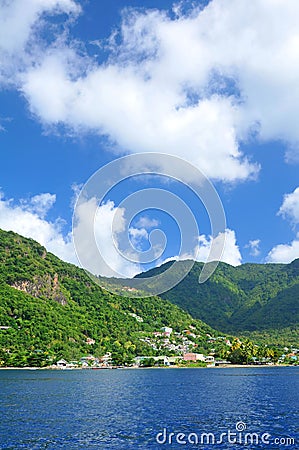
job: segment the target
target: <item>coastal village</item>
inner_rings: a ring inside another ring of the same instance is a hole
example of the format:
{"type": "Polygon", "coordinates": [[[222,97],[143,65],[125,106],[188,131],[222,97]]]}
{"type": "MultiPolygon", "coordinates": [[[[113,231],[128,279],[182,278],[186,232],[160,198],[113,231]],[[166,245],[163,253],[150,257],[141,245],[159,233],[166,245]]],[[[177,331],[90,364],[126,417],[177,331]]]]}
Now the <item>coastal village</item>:
{"type": "MultiPolygon", "coordinates": [[[[153,354],[136,356],[130,363],[123,366],[116,366],[113,360],[112,354],[109,352],[100,357],[96,357],[91,354],[84,356],[78,361],[66,361],[63,357],[49,367],[56,369],[109,369],[123,367],[139,368],[152,367],[208,367],[227,366],[235,362],[228,357],[233,352],[244,347],[244,342],[237,338],[231,340],[224,336],[213,336],[208,333],[202,335],[196,333],[196,328],[190,325],[188,329],[177,332],[170,327],[166,326],[148,336],[140,337],[140,340],[149,346],[153,354]]],[[[299,349],[295,348],[284,348],[284,353],[276,355],[270,350],[261,352],[259,346],[254,346],[251,353],[257,355],[249,357],[246,363],[252,365],[297,364],[299,360],[299,349]]],[[[95,343],[93,339],[87,338],[86,343],[92,347],[95,343]]],[[[136,320],[141,322],[142,318],[134,314],[136,320]]]]}

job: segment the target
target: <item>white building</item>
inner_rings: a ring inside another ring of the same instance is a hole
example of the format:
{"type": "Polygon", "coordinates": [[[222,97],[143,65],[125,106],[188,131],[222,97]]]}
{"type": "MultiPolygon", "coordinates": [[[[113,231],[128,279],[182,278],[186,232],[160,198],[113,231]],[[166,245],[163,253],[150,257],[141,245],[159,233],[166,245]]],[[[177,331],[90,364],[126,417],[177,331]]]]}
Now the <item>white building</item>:
{"type": "Polygon", "coordinates": [[[215,360],[214,356],[208,356],[206,357],[205,358],[205,362],[209,364],[214,364],[215,360]]]}
{"type": "Polygon", "coordinates": [[[199,361],[206,361],[206,357],[202,354],[196,353],[184,353],[183,357],[184,361],[190,361],[194,362],[199,361]]]}
{"type": "Polygon", "coordinates": [[[66,360],[62,359],[58,361],[57,360],[56,366],[60,368],[65,368],[67,365],[68,364],[66,360]]]}
{"type": "Polygon", "coordinates": [[[167,326],[161,328],[161,329],[164,334],[169,335],[172,333],[173,329],[170,327],[165,327],[167,326]]]}

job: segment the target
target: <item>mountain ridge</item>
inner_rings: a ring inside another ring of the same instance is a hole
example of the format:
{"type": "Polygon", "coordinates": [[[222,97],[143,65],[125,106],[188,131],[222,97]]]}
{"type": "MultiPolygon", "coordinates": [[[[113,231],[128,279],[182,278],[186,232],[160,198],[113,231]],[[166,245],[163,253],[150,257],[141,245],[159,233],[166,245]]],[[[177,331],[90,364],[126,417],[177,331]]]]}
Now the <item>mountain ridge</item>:
{"type": "MultiPolygon", "coordinates": [[[[215,328],[231,333],[261,330],[275,328],[282,328],[292,325],[298,325],[299,321],[299,258],[288,264],[274,263],[261,264],[247,263],[236,267],[220,262],[217,268],[209,280],[202,284],[198,284],[198,276],[204,264],[196,262],[186,277],[171,290],[160,295],[161,297],[170,301],[186,310],[194,317],[199,318],[208,324],[213,322],[215,328]]],[[[169,262],[159,267],[138,275],[138,277],[146,278],[162,272],[173,263],[169,262]]],[[[177,270],[184,265],[184,261],[178,261],[177,270]]]]}

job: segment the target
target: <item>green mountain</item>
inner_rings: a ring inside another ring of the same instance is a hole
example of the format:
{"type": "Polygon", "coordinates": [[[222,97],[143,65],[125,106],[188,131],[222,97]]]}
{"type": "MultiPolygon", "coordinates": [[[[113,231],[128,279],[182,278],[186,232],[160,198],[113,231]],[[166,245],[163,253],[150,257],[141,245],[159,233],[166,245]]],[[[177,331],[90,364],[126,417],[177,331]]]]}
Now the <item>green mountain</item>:
{"type": "MultiPolygon", "coordinates": [[[[286,344],[296,344],[291,327],[282,337],[282,327],[298,322],[298,260],[288,266],[278,265],[260,266],[248,265],[236,268],[221,264],[211,279],[201,286],[197,281],[201,264],[196,264],[185,280],[161,298],[156,296],[142,298],[138,296],[132,298],[110,293],[94,283],[84,270],[62,261],[36,242],[14,233],[0,231],[0,366],[46,366],[62,358],[71,361],[90,355],[99,358],[110,352],[114,364],[128,364],[136,356],[176,355],[190,351],[229,359],[233,362],[247,362],[253,357],[278,358],[286,344]],[[246,336],[246,330],[262,330],[269,324],[279,327],[277,341],[270,341],[267,334],[262,338],[256,331],[255,340],[263,344],[275,344],[270,348],[263,345],[256,347],[246,336]],[[243,339],[231,338],[218,330],[227,330],[231,335],[233,330],[240,330],[243,339]],[[162,326],[174,329],[170,339],[166,339],[161,330],[162,326]],[[209,324],[202,321],[202,316],[209,324]]],[[[120,283],[110,279],[105,279],[107,287],[112,283],[121,291],[130,289],[130,280],[124,280],[120,283]]],[[[154,270],[161,273],[167,265],[154,270]]],[[[178,267],[179,271],[183,270],[182,262],[178,267]]]]}
{"type": "MultiPolygon", "coordinates": [[[[76,360],[84,355],[92,354],[96,356],[101,356],[111,351],[114,363],[125,363],[137,355],[159,355],[159,349],[155,349],[145,340],[164,326],[172,327],[175,333],[191,327],[197,335],[215,333],[209,326],[193,318],[187,313],[170,302],[157,297],[139,298],[130,298],[111,294],[93,283],[85,271],[60,260],[36,242],[11,232],[0,231],[0,366],[45,365],[62,357],[68,360],[76,360]]],[[[164,348],[160,353],[166,353],[164,348]]]]}
{"type": "MultiPolygon", "coordinates": [[[[227,333],[260,332],[267,330],[273,330],[298,329],[299,323],[299,258],[289,264],[246,264],[234,267],[224,263],[220,263],[211,278],[203,284],[198,284],[198,279],[203,263],[195,263],[188,275],[175,287],[162,295],[162,297],[181,307],[192,315],[217,329],[227,333]]],[[[139,275],[144,278],[156,275],[166,270],[172,262],[139,275]]],[[[182,261],[177,264],[178,275],[183,269],[186,262],[182,261]]]]}

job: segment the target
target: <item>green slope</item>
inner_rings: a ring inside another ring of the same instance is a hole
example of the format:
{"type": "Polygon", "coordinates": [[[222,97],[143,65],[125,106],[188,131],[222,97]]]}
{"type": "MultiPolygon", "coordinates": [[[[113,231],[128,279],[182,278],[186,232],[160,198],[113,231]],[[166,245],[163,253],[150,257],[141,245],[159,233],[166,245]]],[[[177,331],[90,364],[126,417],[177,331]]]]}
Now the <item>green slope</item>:
{"type": "MultiPolygon", "coordinates": [[[[290,264],[245,264],[237,267],[233,267],[224,263],[220,263],[215,272],[209,280],[202,284],[198,284],[198,277],[202,267],[202,263],[195,263],[192,269],[186,278],[171,290],[161,296],[188,311],[193,317],[198,318],[218,329],[230,333],[239,333],[244,331],[267,330],[281,329],[291,327],[296,328],[299,323],[299,258],[290,264]]],[[[145,277],[160,273],[169,267],[169,263],[139,276],[145,277]]],[[[183,261],[178,264],[178,272],[184,266],[185,262],[183,261]]]]}
{"type": "Polygon", "coordinates": [[[71,360],[90,353],[98,357],[110,351],[116,363],[126,362],[137,354],[152,355],[155,351],[148,345],[140,340],[140,336],[145,336],[159,330],[163,326],[169,326],[178,331],[185,329],[191,325],[200,333],[212,333],[211,328],[199,320],[195,320],[187,313],[171,303],[158,297],[141,298],[128,298],[110,294],[92,282],[84,271],[70,264],[64,263],[33,240],[24,238],[12,232],[0,231],[0,365],[43,365],[61,357],[71,360]],[[142,318],[144,322],[139,322],[130,314],[136,314],[142,318]],[[88,338],[93,339],[96,343],[89,346],[86,342],[88,338]]]}

